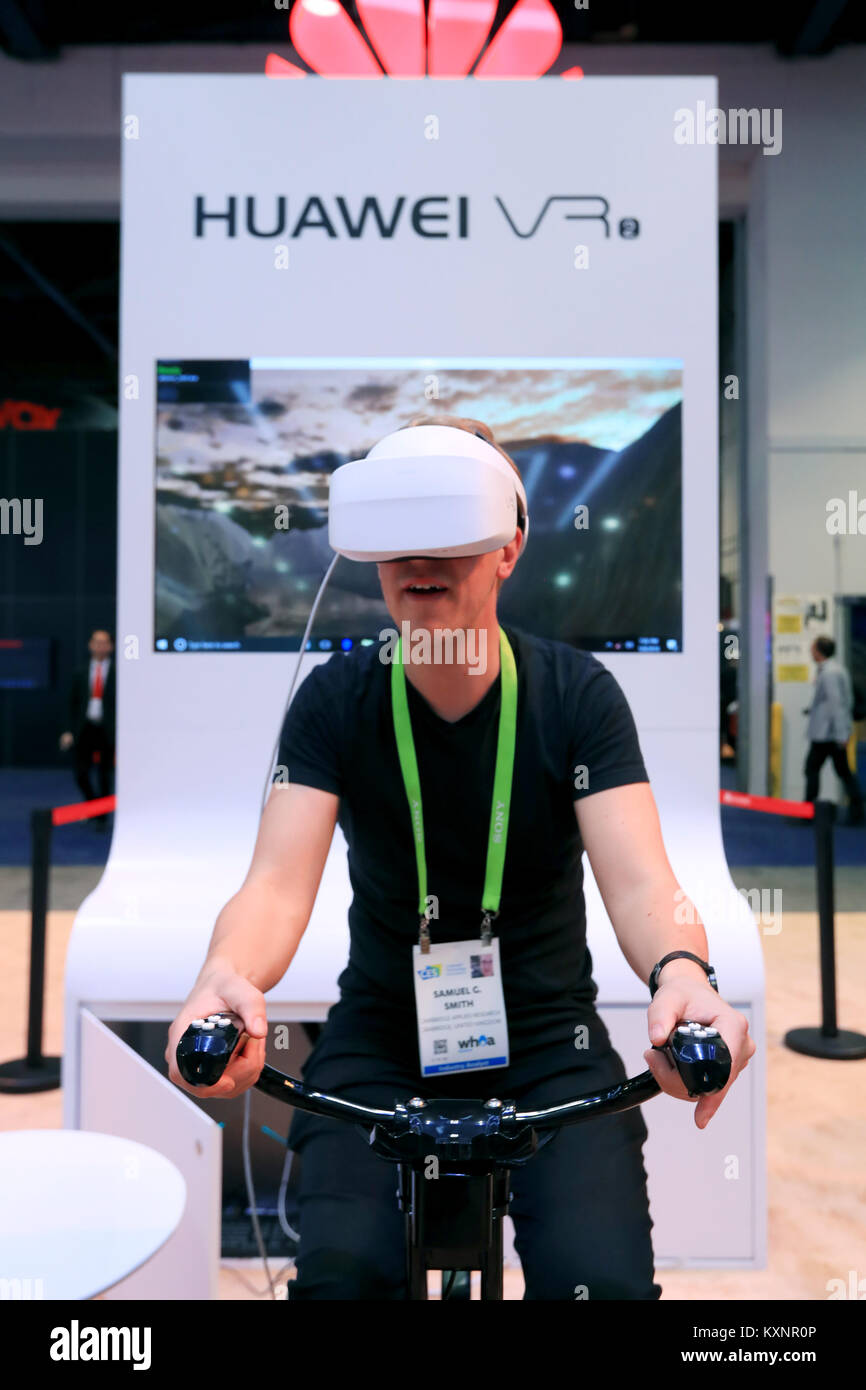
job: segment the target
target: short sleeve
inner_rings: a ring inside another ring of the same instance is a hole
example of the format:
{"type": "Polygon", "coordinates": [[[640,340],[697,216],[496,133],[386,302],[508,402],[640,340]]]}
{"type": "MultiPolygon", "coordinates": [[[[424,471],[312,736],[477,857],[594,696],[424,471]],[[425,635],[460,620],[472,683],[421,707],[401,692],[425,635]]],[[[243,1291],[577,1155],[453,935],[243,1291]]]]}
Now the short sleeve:
{"type": "Polygon", "coordinates": [[[579,683],[567,705],[569,740],[569,762],[573,800],[577,801],[594,793],[620,786],[649,781],[640,746],[636,725],[625,695],[612,673],[599,662],[595,661],[585,681],[579,683]]]}
{"type": "Polygon", "coordinates": [[[296,783],[341,795],[343,787],[343,765],[342,750],[345,733],[342,719],[338,677],[342,674],[333,664],[346,659],[335,654],[330,660],[315,667],[303,680],[294,695],[284,720],[273,781],[296,783]]]}

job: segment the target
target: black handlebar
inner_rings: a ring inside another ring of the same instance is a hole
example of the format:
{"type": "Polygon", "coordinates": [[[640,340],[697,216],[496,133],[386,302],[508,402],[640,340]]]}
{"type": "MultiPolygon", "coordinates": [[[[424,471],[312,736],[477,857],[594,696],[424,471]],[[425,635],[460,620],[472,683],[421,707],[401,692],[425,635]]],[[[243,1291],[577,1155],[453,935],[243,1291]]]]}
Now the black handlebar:
{"type": "MultiPolygon", "coordinates": [[[[403,1163],[419,1163],[432,1151],[467,1172],[492,1165],[508,1166],[525,1162],[559,1127],[636,1107],[662,1090],[650,1071],[545,1108],[518,1112],[515,1102],[496,1099],[463,1101],[443,1099],[429,1102],[416,1095],[388,1111],[317,1091],[265,1064],[255,1085],[265,1094],[301,1110],[370,1128],[369,1143],[382,1157],[403,1163]]],[[[732,1060],[720,1033],[713,1027],[685,1021],[678,1025],[660,1052],[678,1072],[691,1097],[721,1090],[729,1080],[732,1060]]],[[[192,1021],[177,1047],[177,1065],[186,1082],[209,1086],[218,1081],[244,1036],[243,1020],[236,1014],[220,1013],[192,1021]]]]}
{"type": "Polygon", "coordinates": [[[433,1154],[454,1173],[481,1174],[525,1164],[559,1127],[603,1114],[611,1114],[640,1104],[661,1090],[650,1071],[600,1091],[580,1095],[567,1102],[534,1111],[518,1112],[514,1103],[493,1098],[486,1100],[425,1100],[417,1095],[389,1110],[368,1106],[316,1091],[266,1064],[255,1086],[265,1094],[303,1110],[364,1126],[370,1148],[383,1159],[417,1168],[433,1154]]]}
{"type": "MultiPolygon", "coordinates": [[[[515,1125],[531,1125],[535,1130],[554,1129],[601,1115],[617,1113],[641,1104],[659,1093],[661,1089],[650,1071],[646,1072],[600,1091],[584,1093],[568,1101],[537,1110],[517,1111],[506,1103],[495,1101],[481,1102],[489,1108],[502,1108],[515,1125]]],[[[300,1081],[265,1063],[255,1087],[265,1094],[301,1110],[354,1123],[377,1125],[393,1123],[406,1111],[426,1108],[427,1103],[418,1098],[392,1110],[371,1107],[310,1089],[300,1081]]]]}
{"type": "Polygon", "coordinates": [[[394,1119],[397,1111],[380,1109],[363,1105],[313,1090],[305,1086],[302,1082],[283,1073],[266,1063],[255,1086],[265,1094],[298,1109],[321,1115],[356,1123],[375,1123],[394,1119]]]}
{"type": "MultiPolygon", "coordinates": [[[[429,1269],[451,1270],[446,1286],[443,1272],[443,1297],[449,1297],[456,1271],[481,1271],[481,1299],[502,1300],[503,1224],[511,1200],[509,1170],[527,1163],[564,1125],[636,1107],[662,1090],[651,1071],[544,1108],[519,1112],[513,1101],[438,1099],[428,1101],[417,1095],[386,1110],[313,1090],[265,1063],[255,1084],[258,1090],[297,1109],[352,1123],[363,1130],[369,1147],[381,1158],[398,1165],[397,1200],[405,1222],[409,1298],[426,1300],[429,1269]],[[426,1181],[430,1177],[445,1177],[445,1183],[426,1181]]],[[[730,1081],[731,1057],[717,1029],[684,1021],[674,1031],[661,1051],[679,1074],[691,1097],[720,1090],[730,1081]]],[[[184,1081],[209,1087],[217,1082],[245,1036],[243,1020],[236,1014],[220,1013],[192,1021],[177,1047],[177,1064],[184,1081]]],[[[469,1298],[468,1275],[461,1287],[469,1298]]]]}

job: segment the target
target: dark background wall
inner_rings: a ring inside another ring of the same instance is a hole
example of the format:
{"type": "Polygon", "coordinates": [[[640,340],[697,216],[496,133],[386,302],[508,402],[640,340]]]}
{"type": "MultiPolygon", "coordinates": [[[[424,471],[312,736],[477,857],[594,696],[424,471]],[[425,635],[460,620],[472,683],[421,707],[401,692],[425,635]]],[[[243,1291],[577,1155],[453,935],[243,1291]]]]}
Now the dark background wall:
{"type": "Polygon", "coordinates": [[[106,627],[114,634],[116,591],[117,515],[117,432],[112,430],[22,431],[6,428],[0,432],[0,498],[43,498],[43,537],[40,545],[25,545],[23,535],[0,534],[0,638],[47,637],[52,640],[52,684],[48,690],[0,690],[0,766],[70,766],[70,755],[59,753],[58,737],[67,726],[68,689],[72,671],[88,659],[87,642],[93,627],[106,627]]]}
{"type": "Polygon", "coordinates": [[[88,660],[87,641],[94,626],[114,629],[116,606],[117,494],[117,378],[119,230],[117,221],[0,221],[0,300],[3,304],[3,332],[0,336],[0,498],[43,499],[43,538],[40,545],[25,545],[23,536],[0,533],[0,638],[52,638],[52,678],[46,690],[0,690],[0,767],[72,767],[71,753],[60,754],[57,738],[67,725],[68,688],[72,670],[88,660]],[[49,429],[38,412],[26,418],[2,408],[4,402],[28,402],[57,412],[49,429]]]}

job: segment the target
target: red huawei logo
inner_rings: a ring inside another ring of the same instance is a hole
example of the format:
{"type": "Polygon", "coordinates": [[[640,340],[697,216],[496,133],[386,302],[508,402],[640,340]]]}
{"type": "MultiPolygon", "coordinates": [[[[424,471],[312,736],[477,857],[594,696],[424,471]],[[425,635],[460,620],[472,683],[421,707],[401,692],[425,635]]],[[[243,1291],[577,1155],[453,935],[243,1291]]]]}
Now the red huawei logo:
{"type": "MultiPolygon", "coordinates": [[[[483,79],[537,78],[545,73],[561,51],[562,35],[559,20],[549,0],[518,0],[487,47],[483,48],[497,13],[497,0],[430,0],[426,14],[424,0],[356,0],[363,35],[338,0],[295,0],[289,19],[289,33],[293,46],[315,74],[338,78],[414,78],[427,76],[453,79],[471,75],[483,79]]],[[[307,71],[275,54],[268,54],[264,73],[273,78],[304,77],[307,71]]],[[[562,74],[566,79],[583,77],[582,69],[575,66],[562,74]]]]}

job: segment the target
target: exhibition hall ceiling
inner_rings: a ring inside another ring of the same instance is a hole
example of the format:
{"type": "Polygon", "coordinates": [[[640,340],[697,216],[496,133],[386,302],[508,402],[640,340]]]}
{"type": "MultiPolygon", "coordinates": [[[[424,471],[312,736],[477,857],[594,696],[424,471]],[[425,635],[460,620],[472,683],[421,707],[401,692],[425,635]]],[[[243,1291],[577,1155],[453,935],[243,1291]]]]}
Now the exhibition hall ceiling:
{"type": "MultiPolygon", "coordinates": [[[[826,53],[840,45],[866,42],[866,8],[857,0],[792,0],[784,6],[773,0],[729,0],[723,5],[695,5],[692,0],[497,0],[490,0],[490,27],[480,53],[490,45],[515,9],[521,9],[520,27],[544,23],[546,11],[556,14],[565,44],[739,44],[772,45],[779,54],[795,57],[826,53]]],[[[288,29],[293,10],[304,9],[313,20],[328,20],[339,7],[336,0],[218,0],[178,5],[172,0],[151,0],[146,6],[70,6],[66,0],[5,0],[0,9],[0,49],[22,61],[45,61],[74,46],[101,44],[271,44],[286,58],[293,52],[288,29]]],[[[384,0],[342,0],[342,8],[352,25],[373,44],[371,32],[383,24],[384,0]]],[[[488,9],[483,0],[426,0],[426,9],[440,12],[440,23],[477,24],[479,11],[488,9]]],[[[413,0],[403,0],[394,9],[400,25],[413,24],[413,0]]],[[[425,9],[424,0],[414,0],[420,13],[425,9]]]]}

